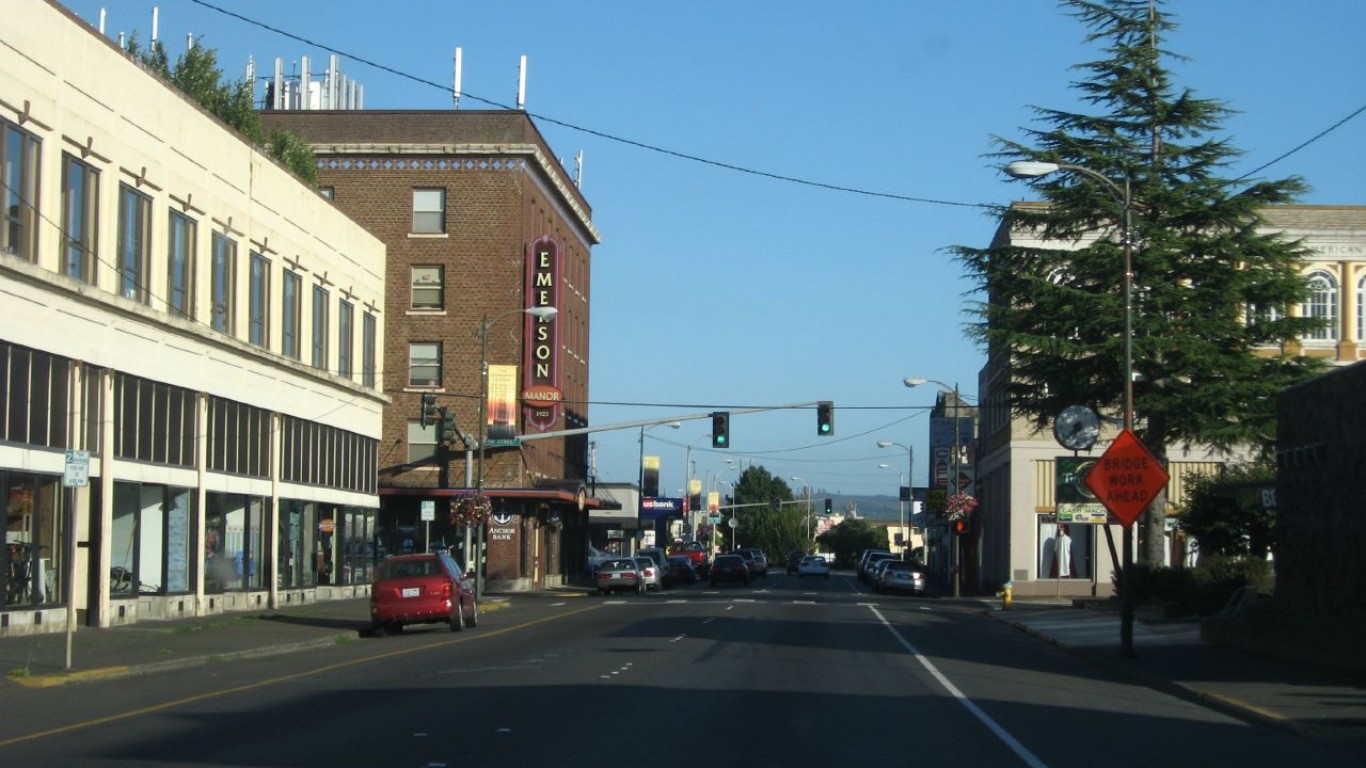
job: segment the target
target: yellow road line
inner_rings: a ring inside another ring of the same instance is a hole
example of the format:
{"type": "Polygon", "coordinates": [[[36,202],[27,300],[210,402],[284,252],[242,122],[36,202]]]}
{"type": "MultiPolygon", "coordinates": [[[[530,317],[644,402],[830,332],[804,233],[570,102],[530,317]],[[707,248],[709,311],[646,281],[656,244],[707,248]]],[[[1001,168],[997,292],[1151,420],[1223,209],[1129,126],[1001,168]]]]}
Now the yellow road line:
{"type": "Polygon", "coordinates": [[[480,632],[476,634],[462,634],[459,638],[381,653],[366,657],[339,662],[304,671],[221,690],[208,692],[121,713],[106,716],[33,733],[0,740],[0,747],[4,747],[86,729],[91,727],[172,709],[176,707],[231,695],[371,662],[449,646],[456,644],[496,637],[543,623],[561,619],[602,608],[600,603],[588,607],[488,632],[480,632]]]}

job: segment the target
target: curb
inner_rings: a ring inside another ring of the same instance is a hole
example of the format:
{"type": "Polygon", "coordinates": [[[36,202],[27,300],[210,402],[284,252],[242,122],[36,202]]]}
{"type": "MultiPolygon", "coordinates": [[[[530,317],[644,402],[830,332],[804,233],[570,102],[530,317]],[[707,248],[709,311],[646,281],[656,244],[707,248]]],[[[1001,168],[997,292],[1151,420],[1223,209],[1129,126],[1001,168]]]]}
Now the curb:
{"type": "MultiPolygon", "coordinates": [[[[240,650],[142,664],[120,665],[23,677],[9,677],[10,682],[26,689],[45,689],[63,685],[96,682],[198,667],[244,659],[257,658],[315,650],[353,641],[366,635],[366,630],[336,634],[309,640],[248,648],[240,650]]],[[[511,607],[506,598],[490,598],[480,606],[481,613],[495,612],[511,607]]]]}
{"type": "Polygon", "coordinates": [[[1201,691],[1152,673],[1138,669],[1121,661],[1093,651],[1072,646],[1051,636],[1039,632],[1024,624],[999,616],[999,611],[988,609],[989,613],[1005,622],[1014,629],[1051,644],[1075,656],[1096,664],[1145,686],[1252,724],[1265,726],[1300,736],[1311,735],[1308,730],[1285,716],[1270,710],[1252,705],[1223,694],[1201,691]]]}

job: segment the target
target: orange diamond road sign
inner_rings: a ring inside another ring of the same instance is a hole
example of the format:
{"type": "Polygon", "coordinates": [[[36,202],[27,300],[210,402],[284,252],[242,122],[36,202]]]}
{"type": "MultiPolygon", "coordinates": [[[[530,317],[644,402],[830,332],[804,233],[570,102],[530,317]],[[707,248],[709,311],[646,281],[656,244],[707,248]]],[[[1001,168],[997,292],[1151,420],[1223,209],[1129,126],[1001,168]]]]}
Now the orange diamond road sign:
{"type": "Polygon", "coordinates": [[[1169,475],[1157,459],[1130,430],[1124,429],[1087,475],[1084,482],[1097,498],[1126,528],[1131,527],[1136,518],[1145,510],[1153,498],[1168,483],[1169,475]]]}

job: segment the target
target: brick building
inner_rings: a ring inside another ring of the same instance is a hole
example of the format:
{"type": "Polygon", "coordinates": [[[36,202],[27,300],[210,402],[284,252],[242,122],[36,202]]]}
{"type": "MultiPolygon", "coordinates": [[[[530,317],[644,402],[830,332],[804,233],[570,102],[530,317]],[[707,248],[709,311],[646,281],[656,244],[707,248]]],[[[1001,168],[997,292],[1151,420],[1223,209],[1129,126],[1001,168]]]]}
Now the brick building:
{"type": "Polygon", "coordinates": [[[526,113],[518,111],[267,111],[261,113],[267,126],[281,126],[304,138],[316,150],[322,193],[387,245],[386,346],[383,357],[392,404],[385,412],[379,466],[381,508],[377,539],[381,554],[434,546],[477,547],[478,528],[452,521],[451,509],[480,485],[491,503],[484,577],[494,589],[524,589],[553,584],[577,574],[587,543],[587,508],[602,504],[587,491],[587,436],[543,437],[587,426],[591,246],[599,241],[589,206],[526,113]],[[482,363],[489,363],[485,450],[481,462],[478,450],[482,363]],[[454,425],[423,424],[423,395],[432,396],[454,425]],[[555,307],[554,318],[538,318],[522,313],[531,307],[555,307]],[[434,510],[434,520],[424,520],[423,503],[434,510]]]}

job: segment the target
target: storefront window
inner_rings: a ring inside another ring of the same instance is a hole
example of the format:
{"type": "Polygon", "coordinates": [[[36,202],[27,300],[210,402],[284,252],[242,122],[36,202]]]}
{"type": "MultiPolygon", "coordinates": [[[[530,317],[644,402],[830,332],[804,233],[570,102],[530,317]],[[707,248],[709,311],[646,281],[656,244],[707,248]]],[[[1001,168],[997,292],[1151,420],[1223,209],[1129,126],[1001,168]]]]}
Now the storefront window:
{"type": "Polygon", "coordinates": [[[1057,524],[1053,515],[1040,515],[1038,528],[1039,546],[1038,579],[1091,579],[1093,572],[1094,537],[1092,525],[1057,524]]]}
{"type": "Polygon", "coordinates": [[[62,544],[65,528],[61,500],[64,495],[59,477],[0,472],[0,498],[5,500],[4,541],[0,549],[0,608],[35,607],[60,603],[63,597],[64,550],[62,544]]]}
{"type": "Polygon", "coordinates": [[[209,493],[206,498],[205,563],[205,592],[219,592],[262,588],[264,578],[262,557],[264,534],[264,501],[257,497],[217,493],[209,493]]]}
{"type": "Polygon", "coordinates": [[[282,500],[279,522],[278,573],[278,587],[286,589],[294,589],[314,585],[316,560],[310,556],[317,533],[317,503],[294,500],[282,500]]]}
{"type": "Polygon", "coordinates": [[[130,597],[137,594],[183,593],[190,591],[189,547],[192,525],[192,498],[188,489],[167,487],[162,485],[116,482],[111,540],[110,587],[112,597],[130,597]]]}

